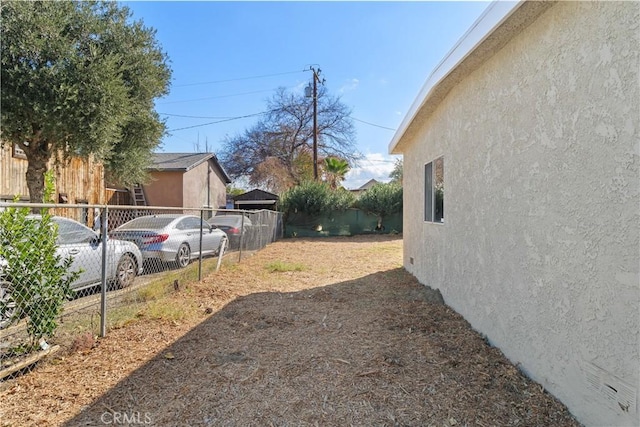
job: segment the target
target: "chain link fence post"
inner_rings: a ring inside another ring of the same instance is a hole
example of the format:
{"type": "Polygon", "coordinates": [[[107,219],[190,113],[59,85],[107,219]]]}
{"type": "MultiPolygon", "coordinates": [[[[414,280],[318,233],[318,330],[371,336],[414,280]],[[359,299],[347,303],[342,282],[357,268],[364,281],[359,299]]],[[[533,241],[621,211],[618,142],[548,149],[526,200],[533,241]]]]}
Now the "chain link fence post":
{"type": "Polygon", "coordinates": [[[101,319],[100,324],[100,337],[106,337],[107,321],[107,259],[108,251],[107,247],[108,233],[108,209],[106,205],[102,209],[101,216],[100,235],[102,250],[101,279],[101,304],[100,315],[101,319]]]}
{"type": "Polygon", "coordinates": [[[202,252],[203,252],[202,248],[204,227],[204,209],[200,209],[200,222],[199,245],[199,251],[198,274],[198,281],[201,282],[202,280],[202,260],[203,256],[202,252]]]}

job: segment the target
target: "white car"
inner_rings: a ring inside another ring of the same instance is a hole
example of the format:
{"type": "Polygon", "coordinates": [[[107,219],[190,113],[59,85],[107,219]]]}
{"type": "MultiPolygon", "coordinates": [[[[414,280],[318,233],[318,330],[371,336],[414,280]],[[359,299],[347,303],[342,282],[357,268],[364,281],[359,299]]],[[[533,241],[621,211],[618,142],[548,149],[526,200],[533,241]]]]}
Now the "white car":
{"type": "MultiPolygon", "coordinates": [[[[82,270],[79,279],[72,284],[72,289],[79,290],[92,286],[101,281],[102,261],[102,241],[99,235],[91,229],[73,220],[60,217],[52,217],[53,221],[58,225],[57,252],[64,258],[73,257],[72,271],[82,270]]],[[[121,240],[107,239],[107,280],[115,283],[118,288],[124,288],[130,286],[137,275],[142,273],[142,265],[143,257],[138,247],[133,243],[121,240]]]]}
{"type": "MultiPolygon", "coordinates": [[[[80,271],[80,277],[70,285],[75,292],[101,283],[102,273],[102,260],[103,244],[99,235],[94,231],[76,221],[66,218],[53,216],[52,220],[58,227],[58,235],[56,243],[56,254],[65,259],[72,256],[73,262],[70,271],[80,271]]],[[[107,255],[106,276],[108,281],[120,289],[130,286],[137,275],[142,273],[143,256],[137,246],[131,242],[109,239],[107,243],[107,255]]],[[[12,321],[15,305],[11,300],[11,278],[5,277],[2,273],[3,267],[8,263],[0,258],[0,328],[6,326],[12,321]]],[[[38,220],[39,216],[30,214],[29,218],[38,220]]],[[[39,259],[33,259],[33,263],[38,263],[39,259]]]]}

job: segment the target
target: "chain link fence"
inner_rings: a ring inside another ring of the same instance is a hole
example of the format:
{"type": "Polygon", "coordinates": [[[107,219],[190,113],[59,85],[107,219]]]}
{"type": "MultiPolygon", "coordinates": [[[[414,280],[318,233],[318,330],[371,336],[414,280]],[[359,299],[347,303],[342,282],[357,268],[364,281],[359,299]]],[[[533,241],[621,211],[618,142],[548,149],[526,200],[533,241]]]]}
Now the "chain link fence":
{"type": "Polygon", "coordinates": [[[141,306],[192,281],[198,281],[222,267],[223,263],[238,262],[283,236],[282,214],[272,211],[249,211],[136,206],[87,205],[58,205],[0,202],[0,345],[0,381],[28,371],[38,358],[60,349],[90,346],[96,336],[104,336],[110,328],[120,326],[135,317],[141,306]]]}

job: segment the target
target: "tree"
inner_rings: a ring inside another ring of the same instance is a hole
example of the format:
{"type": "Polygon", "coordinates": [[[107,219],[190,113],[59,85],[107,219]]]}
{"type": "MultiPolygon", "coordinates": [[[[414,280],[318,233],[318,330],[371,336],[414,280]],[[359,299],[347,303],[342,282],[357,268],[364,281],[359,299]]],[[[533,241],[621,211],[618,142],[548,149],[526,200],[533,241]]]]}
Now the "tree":
{"type": "Polygon", "coordinates": [[[399,158],[395,160],[395,162],[394,167],[392,171],[389,175],[389,178],[391,178],[391,182],[397,183],[401,185],[402,185],[403,179],[403,159],[399,158]]]}
{"type": "MultiPolygon", "coordinates": [[[[281,87],[267,103],[268,110],[263,119],[243,133],[226,139],[219,158],[232,178],[247,176],[252,185],[262,186],[271,191],[278,193],[313,177],[313,154],[312,150],[313,132],[313,107],[311,98],[305,98],[303,94],[292,93],[281,87]]],[[[325,88],[321,87],[318,93],[317,127],[318,131],[318,157],[338,157],[350,161],[358,158],[355,148],[355,133],[349,110],[339,99],[328,95],[325,88]]]]}
{"type": "Polygon", "coordinates": [[[230,184],[229,183],[226,187],[226,194],[232,197],[238,196],[245,193],[247,191],[243,189],[235,187],[230,184]]]}
{"type": "Polygon", "coordinates": [[[358,199],[356,203],[357,207],[365,211],[378,217],[378,222],[377,229],[383,229],[383,219],[388,215],[402,211],[403,194],[403,190],[401,185],[397,183],[382,183],[373,186],[362,194],[358,199]]]}
{"type": "Polygon", "coordinates": [[[324,171],[325,179],[332,189],[336,189],[340,183],[344,180],[346,174],[350,169],[348,161],[346,160],[334,157],[326,157],[324,160],[324,171]]]}
{"type": "Polygon", "coordinates": [[[17,144],[25,153],[29,162],[26,176],[31,202],[43,202],[44,174],[51,158],[92,155],[104,163],[108,174],[118,183],[129,184],[142,181],[153,150],[158,145],[166,126],[154,110],[154,99],[167,93],[171,72],[165,56],[155,39],[155,30],[144,27],[141,21],[130,22],[131,11],[115,2],[92,1],[86,2],[7,1],[1,5],[1,115],[0,134],[2,143],[17,144]]]}

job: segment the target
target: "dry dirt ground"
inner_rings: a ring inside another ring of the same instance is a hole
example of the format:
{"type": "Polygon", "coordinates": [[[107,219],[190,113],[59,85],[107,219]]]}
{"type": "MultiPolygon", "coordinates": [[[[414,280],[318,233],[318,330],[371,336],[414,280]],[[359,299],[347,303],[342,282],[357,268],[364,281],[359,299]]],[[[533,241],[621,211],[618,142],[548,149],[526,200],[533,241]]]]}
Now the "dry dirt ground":
{"type": "Polygon", "coordinates": [[[492,348],[464,320],[401,268],[402,240],[397,236],[367,236],[350,238],[292,239],[277,242],[240,264],[227,266],[199,283],[184,285],[168,297],[167,304],[179,305],[191,298],[198,314],[178,321],[141,319],[117,330],[112,330],[92,348],[71,352],[44,363],[28,375],[0,384],[0,426],[88,426],[115,425],[212,426],[578,426],[564,406],[522,374],[496,348],[492,348]]]}

